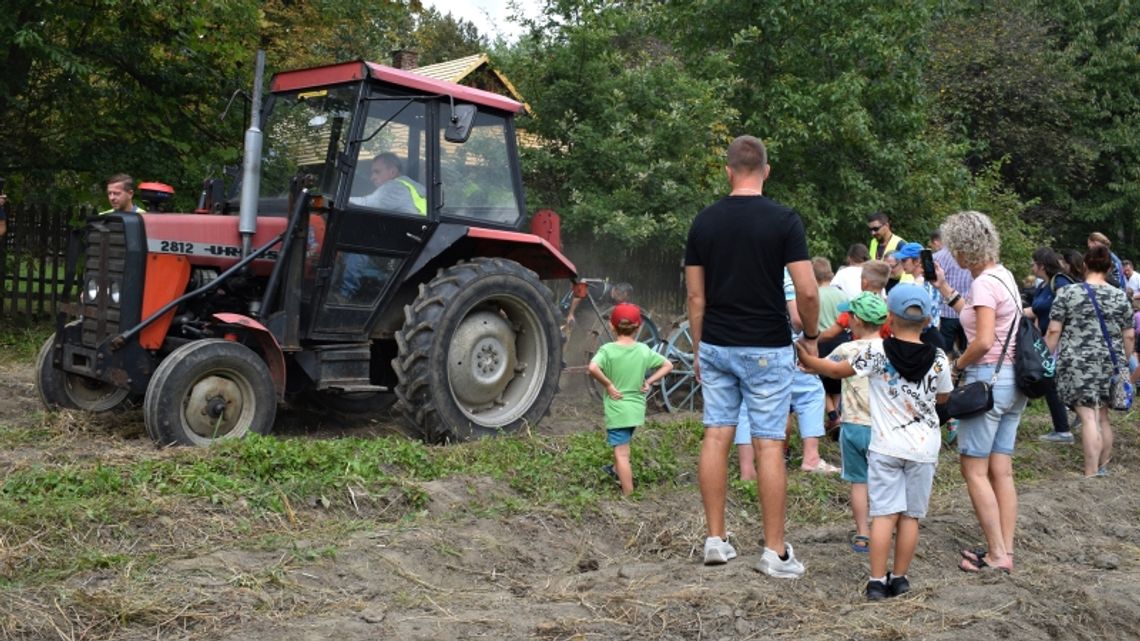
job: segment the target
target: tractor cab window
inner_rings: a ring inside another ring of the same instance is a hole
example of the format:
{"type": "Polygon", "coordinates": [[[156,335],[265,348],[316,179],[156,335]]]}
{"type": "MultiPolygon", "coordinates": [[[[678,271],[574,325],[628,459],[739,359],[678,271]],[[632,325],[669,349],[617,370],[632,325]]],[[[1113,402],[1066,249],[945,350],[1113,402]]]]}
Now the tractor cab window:
{"type": "Polygon", "coordinates": [[[364,125],[348,200],[348,205],[414,216],[427,215],[426,164],[426,110],[423,102],[400,97],[375,96],[369,99],[366,121],[364,125]]]}
{"type": "Polygon", "coordinates": [[[352,113],[359,88],[356,84],[273,95],[263,127],[263,157],[260,196],[268,198],[287,196],[291,179],[299,172],[310,175],[317,190],[329,194],[336,186],[338,160],[346,150],[351,124],[352,113]]]}
{"type": "Polygon", "coordinates": [[[444,102],[440,106],[440,120],[442,126],[439,132],[441,181],[443,192],[441,215],[496,223],[513,224],[519,219],[522,209],[520,195],[516,189],[515,176],[516,164],[509,144],[507,118],[480,111],[476,117],[469,139],[464,143],[453,143],[446,141],[443,134],[449,117],[450,105],[444,102]]]}

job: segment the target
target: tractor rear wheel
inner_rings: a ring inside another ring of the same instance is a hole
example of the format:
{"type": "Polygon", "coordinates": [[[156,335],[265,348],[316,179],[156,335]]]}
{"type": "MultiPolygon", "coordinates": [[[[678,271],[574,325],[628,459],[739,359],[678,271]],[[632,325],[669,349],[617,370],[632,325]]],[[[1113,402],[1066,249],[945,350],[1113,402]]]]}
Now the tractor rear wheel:
{"type": "Polygon", "coordinates": [[[160,445],[176,444],[206,446],[218,440],[240,438],[249,433],[266,434],[272,429],[276,412],[276,398],[274,386],[267,366],[260,356],[245,346],[235,342],[217,339],[207,339],[188,343],[175,350],[160,363],[148,385],[143,408],[144,419],[148,434],[160,445]]]}
{"type": "Polygon", "coordinates": [[[405,307],[405,324],[396,334],[399,353],[392,363],[399,380],[396,390],[412,429],[429,443],[442,443],[515,432],[533,425],[546,414],[556,392],[561,365],[561,340],[552,294],[535,273],[508,259],[478,258],[442,270],[428,283],[421,285],[415,302],[405,307]]]}
{"type": "Polygon", "coordinates": [[[70,409],[78,409],[93,412],[105,412],[117,407],[129,397],[129,390],[112,384],[76,374],[69,373],[55,367],[52,360],[55,338],[54,333],[42,346],[37,356],[36,367],[36,388],[40,399],[46,408],[51,410],[70,409]]]}

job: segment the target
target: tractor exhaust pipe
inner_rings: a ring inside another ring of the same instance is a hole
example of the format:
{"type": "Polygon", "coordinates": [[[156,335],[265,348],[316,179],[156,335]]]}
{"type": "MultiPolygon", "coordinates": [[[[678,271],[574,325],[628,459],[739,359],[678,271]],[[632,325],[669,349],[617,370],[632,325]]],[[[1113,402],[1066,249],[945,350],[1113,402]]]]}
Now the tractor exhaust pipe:
{"type": "Polygon", "coordinates": [[[256,55],[254,85],[252,95],[251,122],[250,127],[245,131],[241,195],[240,199],[239,232],[241,236],[242,258],[246,257],[250,253],[253,236],[257,228],[257,206],[260,192],[261,162],[263,135],[259,127],[262,98],[262,87],[265,63],[265,50],[258,50],[256,55]]]}

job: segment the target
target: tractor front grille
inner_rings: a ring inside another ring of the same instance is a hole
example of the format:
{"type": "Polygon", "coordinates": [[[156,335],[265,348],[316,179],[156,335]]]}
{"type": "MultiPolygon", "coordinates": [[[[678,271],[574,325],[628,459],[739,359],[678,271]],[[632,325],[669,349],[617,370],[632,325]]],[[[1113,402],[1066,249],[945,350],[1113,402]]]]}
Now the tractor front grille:
{"type": "Polygon", "coordinates": [[[125,275],[127,260],[127,246],[125,226],[121,219],[107,218],[88,223],[85,241],[85,259],[80,291],[82,315],[82,345],[94,348],[108,338],[120,333],[121,307],[124,297],[133,296],[141,298],[141,292],[127,286],[125,275]],[[120,303],[112,302],[110,294],[113,283],[120,289],[120,303]],[[91,289],[97,292],[93,300],[88,296],[91,289]]]}

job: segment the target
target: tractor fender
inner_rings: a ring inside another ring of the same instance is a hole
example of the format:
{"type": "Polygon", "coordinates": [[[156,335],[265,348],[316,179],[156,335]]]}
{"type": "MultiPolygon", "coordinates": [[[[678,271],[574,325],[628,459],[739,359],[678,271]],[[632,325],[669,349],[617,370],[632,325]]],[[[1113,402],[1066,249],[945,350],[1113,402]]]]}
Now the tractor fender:
{"type": "Polygon", "coordinates": [[[212,318],[229,325],[235,325],[243,327],[254,337],[262,351],[274,385],[278,402],[284,399],[286,376],[286,369],[283,351],[273,334],[261,323],[245,315],[233,313],[214,313],[212,318]]]}
{"type": "Polygon", "coordinates": [[[433,262],[437,258],[447,253],[455,253],[454,259],[465,259],[475,257],[503,257],[514,261],[537,273],[542,280],[566,278],[571,279],[576,278],[576,267],[568,258],[546,240],[536,235],[514,231],[475,227],[450,223],[440,223],[405,274],[409,277],[415,275],[433,262]]]}

